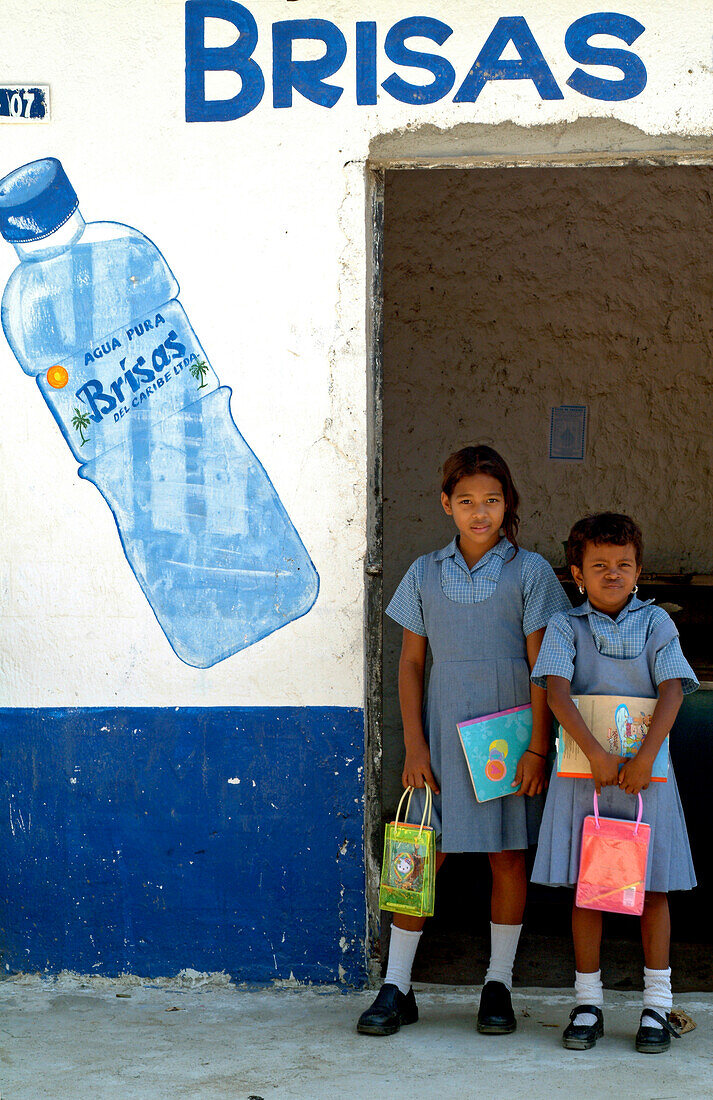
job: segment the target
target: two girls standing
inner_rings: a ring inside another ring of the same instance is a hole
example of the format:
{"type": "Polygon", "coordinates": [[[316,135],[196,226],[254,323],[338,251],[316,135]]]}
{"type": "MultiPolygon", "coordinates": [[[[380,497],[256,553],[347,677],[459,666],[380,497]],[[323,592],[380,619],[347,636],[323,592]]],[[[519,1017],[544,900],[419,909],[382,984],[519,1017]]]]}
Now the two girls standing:
{"type": "MultiPolygon", "coordinates": [[[[477,1018],[478,1032],[501,1035],[516,1030],[511,1001],[512,973],[526,900],[525,848],[537,841],[547,780],[545,766],[551,738],[551,706],[591,761],[595,784],[612,795],[603,812],[632,818],[633,794],[644,791],[644,820],[659,824],[660,839],[651,856],[642,929],[646,959],[644,1012],[636,1049],[650,1051],[666,1048],[672,1031],[665,1014],[671,1005],[666,891],[695,885],[681,807],[671,769],[668,782],[650,790],[651,764],[674,720],[684,691],[698,685],[679,648],[676,629],[665,612],[631,596],[641,567],[641,535],[633,521],[577,524],[570,539],[569,558],[575,580],[589,600],[574,612],[550,566],[540,555],[518,548],[518,495],[506,463],[493,449],[479,445],[452,454],[444,466],[441,503],[458,530],[450,545],[415,561],[400,584],[386,612],[404,628],[399,671],[399,690],[406,752],[403,785],[419,788],[411,803],[410,821],[421,821],[424,784],[432,789],[439,867],[448,852],[488,851],[492,877],[491,912],[491,953],[477,1018]],[[478,804],[456,732],[457,722],[531,702],[534,731],[515,778],[516,795],[478,804]],[[572,704],[570,692],[655,696],[660,684],[660,701],[641,751],[619,771],[620,760],[604,755],[572,704]],[[434,656],[428,695],[423,707],[425,658],[428,644],[434,656]]],[[[592,781],[556,778],[550,786],[533,881],[569,886],[576,882],[579,838],[584,815],[591,811],[592,781]]],[[[359,1032],[386,1036],[419,1017],[409,975],[425,919],[394,915],[386,979],[373,1004],[359,1017],[359,1032]]],[[[592,1045],[603,1031],[598,955],[602,919],[574,907],[573,927],[577,960],[576,1005],[564,1035],[565,1046],[578,1049],[592,1045]]]]}

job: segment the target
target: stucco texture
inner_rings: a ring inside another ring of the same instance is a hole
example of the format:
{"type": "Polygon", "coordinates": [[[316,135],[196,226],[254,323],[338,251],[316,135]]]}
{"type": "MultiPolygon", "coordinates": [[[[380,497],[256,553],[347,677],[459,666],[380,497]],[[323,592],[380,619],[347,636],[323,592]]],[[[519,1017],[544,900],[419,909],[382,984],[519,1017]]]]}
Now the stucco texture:
{"type": "MultiPolygon", "coordinates": [[[[588,511],[611,509],[632,513],[644,529],[647,570],[713,572],[707,523],[713,454],[709,422],[713,391],[709,365],[713,346],[713,273],[710,231],[713,170],[707,167],[629,166],[625,167],[447,170],[388,173],[386,190],[384,371],[385,599],[415,556],[448,542],[453,531],[439,503],[440,465],[450,452],[470,442],[488,442],[507,456],[521,494],[521,542],[562,566],[562,544],[572,523],[588,511]],[[551,407],[571,404],[588,406],[585,462],[553,461],[548,458],[551,407]]],[[[385,620],[385,793],[389,802],[399,782],[400,732],[395,686],[400,628],[385,620]]]]}

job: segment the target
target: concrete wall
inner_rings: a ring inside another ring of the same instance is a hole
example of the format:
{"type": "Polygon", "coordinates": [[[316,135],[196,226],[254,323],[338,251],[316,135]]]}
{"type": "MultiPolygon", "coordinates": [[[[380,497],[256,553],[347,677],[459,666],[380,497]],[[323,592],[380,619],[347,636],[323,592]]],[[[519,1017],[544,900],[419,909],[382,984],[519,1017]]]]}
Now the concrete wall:
{"type": "MultiPolygon", "coordinates": [[[[216,963],[241,976],[363,979],[362,741],[359,735],[365,687],[363,566],[366,543],[368,159],[374,157],[511,155],[675,147],[691,155],[710,138],[709,5],[695,0],[672,16],[668,3],[636,3],[612,21],[565,0],[504,10],[495,2],[467,9],[456,0],[429,7],[429,23],[398,0],[375,3],[266,0],[247,6],[225,0],[147,3],[5,0],[0,16],[7,71],[18,88],[48,85],[50,112],[45,120],[14,114],[2,123],[2,173],[49,154],[60,159],[77,192],[85,219],[118,221],[148,234],[176,275],[194,339],[222,386],[232,389],[231,417],[261,463],[321,582],[313,608],[255,641],[245,612],[215,617],[247,643],[197,667],[184,659],[160,623],[154,597],[99,491],[76,475],[80,448],[68,404],[60,431],[45,398],[3,341],[0,356],[5,385],[0,406],[2,534],[2,793],[3,906],[0,912],[0,947],[7,968],[76,966],[113,974],[128,965],[152,973],[211,963],[199,933],[210,927],[216,963]],[[302,861],[309,848],[319,908],[302,913],[292,941],[280,900],[285,868],[300,861],[272,817],[288,813],[276,793],[290,777],[302,861]],[[203,850],[207,820],[222,839],[199,886],[173,861],[172,822],[180,819],[182,852],[203,850]],[[122,922],[106,921],[106,867],[122,922]],[[84,859],[85,879],[56,871],[59,851],[64,869],[84,859]],[[259,908],[265,921],[244,944],[234,929],[254,925],[259,908]],[[624,53],[598,54],[586,42],[596,32],[595,43],[624,53]],[[179,943],[170,932],[180,918],[186,931],[179,943]],[[76,933],[66,933],[72,913],[79,914],[76,933]],[[424,65],[407,47],[433,55],[424,65]],[[112,862],[130,849],[132,866],[112,862]],[[255,883],[269,896],[260,910],[255,883]],[[146,902],[157,881],[165,890],[146,902]]],[[[111,312],[117,285],[94,268],[82,285],[111,312]]],[[[9,244],[0,255],[0,282],[9,279],[16,259],[9,244]]],[[[205,620],[208,602],[187,585],[186,598],[205,620]]],[[[28,358],[29,375],[65,364],[28,358]]],[[[246,491],[241,502],[252,515],[262,498],[246,491]]],[[[179,501],[166,490],[161,500],[176,513],[179,501]]],[[[176,454],[185,465],[189,445],[184,438],[176,454]]]]}
{"type": "Polygon", "coordinates": [[[654,571],[713,572],[713,549],[704,523],[713,459],[706,411],[713,401],[709,365],[713,351],[713,269],[711,262],[713,170],[706,167],[577,169],[514,169],[390,174],[386,195],[385,311],[386,520],[408,552],[438,544],[443,528],[437,509],[438,469],[449,452],[470,441],[485,441],[502,450],[510,462],[522,497],[521,517],[524,542],[559,566],[571,522],[589,510],[626,510],[635,515],[647,535],[646,567],[654,571]],[[550,409],[562,405],[586,405],[589,414],[585,462],[549,459],[550,409]]]}

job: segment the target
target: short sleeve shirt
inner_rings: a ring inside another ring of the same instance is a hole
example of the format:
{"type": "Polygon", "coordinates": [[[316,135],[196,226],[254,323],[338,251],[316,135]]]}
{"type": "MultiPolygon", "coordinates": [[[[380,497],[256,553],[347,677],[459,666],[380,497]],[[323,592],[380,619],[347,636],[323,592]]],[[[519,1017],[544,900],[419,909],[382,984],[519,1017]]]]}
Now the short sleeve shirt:
{"type": "MultiPolygon", "coordinates": [[[[514,554],[514,547],[505,537],[469,569],[458,546],[457,537],[434,556],[440,566],[441,586],[446,598],[456,603],[478,603],[494,595],[503,565],[514,554]]],[[[521,558],[521,579],[523,598],[523,632],[525,636],[545,627],[549,619],[555,612],[569,609],[570,603],[552,568],[546,560],[536,553],[520,549],[517,556],[521,558]]],[[[407,629],[423,637],[427,636],[422,610],[421,591],[428,556],[423,556],[413,563],[398,586],[386,610],[386,614],[407,629]]]]}
{"type": "MultiPolygon", "coordinates": [[[[638,657],[643,650],[649,637],[659,625],[669,619],[667,612],[653,604],[653,600],[643,601],[633,596],[615,619],[593,608],[588,600],[582,605],[566,614],[558,613],[551,617],[531,678],[539,686],[546,688],[548,675],[559,676],[571,681],[573,677],[575,653],[574,631],[570,621],[571,616],[587,616],[597,650],[604,656],[627,659],[638,657]]],[[[678,636],[666,644],[656,655],[654,666],[654,679],[657,686],[666,679],[680,679],[684,693],[691,693],[699,687],[695,673],[683,655],[678,636]]]]}

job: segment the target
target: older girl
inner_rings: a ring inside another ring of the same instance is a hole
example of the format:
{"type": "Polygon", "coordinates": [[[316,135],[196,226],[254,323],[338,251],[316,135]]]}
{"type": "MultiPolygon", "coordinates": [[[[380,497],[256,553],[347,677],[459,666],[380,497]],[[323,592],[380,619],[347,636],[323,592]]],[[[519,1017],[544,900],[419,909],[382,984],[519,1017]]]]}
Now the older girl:
{"type": "MultiPolygon", "coordinates": [[[[488,1035],[512,1032],[516,1025],[511,1003],[512,969],[521,929],[526,893],[525,849],[536,841],[542,808],[546,758],[551,736],[551,718],[544,689],[529,684],[529,672],[537,657],[547,621],[553,613],[570,605],[549,564],[541,556],[518,547],[518,495],[505,460],[489,446],[472,446],[451,455],[444,465],[441,493],[442,508],[453,520],[457,533],[448,545],[415,561],[399,585],[386,613],[404,628],[398,679],[406,756],[402,777],[404,785],[418,788],[412,800],[410,821],[421,820],[424,784],[434,792],[434,816],[439,852],[438,867],[448,852],[488,852],[492,876],[490,962],[480,1002],[477,1030],[488,1035]],[[458,722],[531,702],[533,707],[533,733],[529,748],[521,760],[514,785],[521,783],[517,794],[483,803],[477,803],[456,729],[458,722]],[[434,658],[424,716],[424,672],[428,645],[434,658]]],[[[425,920],[398,915],[393,919],[387,974],[376,1000],[358,1021],[359,1032],[384,1036],[419,1018],[409,976],[425,920]]]]}

